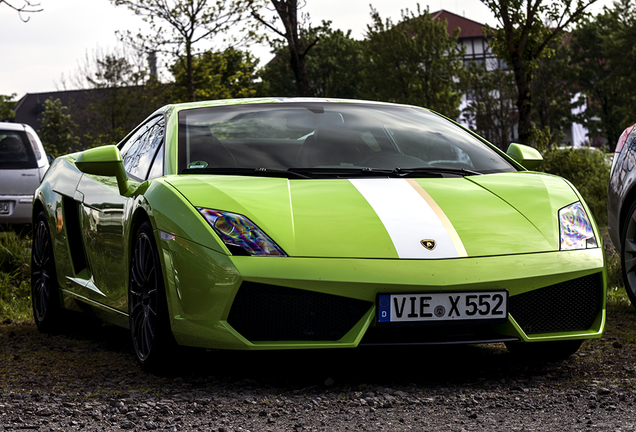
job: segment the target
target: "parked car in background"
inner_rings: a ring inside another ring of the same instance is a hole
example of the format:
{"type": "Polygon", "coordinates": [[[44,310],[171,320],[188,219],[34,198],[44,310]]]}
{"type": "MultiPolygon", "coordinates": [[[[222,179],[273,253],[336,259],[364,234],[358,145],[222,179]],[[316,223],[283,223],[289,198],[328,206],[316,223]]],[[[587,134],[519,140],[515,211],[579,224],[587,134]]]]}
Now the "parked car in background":
{"type": "Polygon", "coordinates": [[[626,290],[632,303],[636,308],[636,128],[634,124],[623,131],[618,141],[612,162],[608,187],[607,207],[608,213],[608,232],[616,250],[620,251],[623,276],[626,290]]]}
{"type": "Polygon", "coordinates": [[[43,331],[56,325],[63,307],[89,312],[128,329],[139,363],[156,366],[172,354],[174,344],[215,349],[268,350],[455,343],[505,343],[511,351],[547,357],[564,357],[576,351],[585,339],[601,337],[605,323],[605,261],[598,230],[582,197],[570,183],[560,177],[528,171],[539,164],[542,156],[533,148],[513,143],[506,154],[468,130],[432,111],[414,106],[347,100],[270,98],[211,101],[167,106],[156,111],[117,146],[105,146],[57,158],[36,193],[33,211],[32,299],[36,325],[43,331]]]}
{"type": "Polygon", "coordinates": [[[32,207],[34,192],[39,185],[49,167],[49,162],[42,144],[36,133],[30,126],[23,124],[0,122],[0,224],[4,227],[11,225],[25,225],[31,223],[32,215],[32,207]]]}

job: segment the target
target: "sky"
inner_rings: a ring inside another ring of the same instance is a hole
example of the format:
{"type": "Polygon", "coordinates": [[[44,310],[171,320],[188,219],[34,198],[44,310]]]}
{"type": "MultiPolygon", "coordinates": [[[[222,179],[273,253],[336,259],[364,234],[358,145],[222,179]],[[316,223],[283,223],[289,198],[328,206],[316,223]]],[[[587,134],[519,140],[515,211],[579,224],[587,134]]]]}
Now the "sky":
{"type": "MultiPolygon", "coordinates": [[[[16,100],[27,94],[77,88],[71,83],[79,74],[79,70],[96,51],[111,52],[121,46],[116,32],[129,30],[136,33],[144,24],[141,18],[123,6],[116,7],[108,0],[38,0],[43,12],[24,15],[30,19],[24,23],[17,13],[5,5],[0,4],[0,95],[16,94],[16,100]]],[[[399,21],[403,9],[416,10],[418,2],[410,0],[307,0],[302,12],[308,12],[312,25],[318,25],[324,20],[332,20],[332,28],[352,31],[352,38],[362,39],[370,20],[370,3],[385,18],[391,18],[393,22],[399,21]]],[[[431,0],[419,2],[422,9],[428,7],[431,12],[443,9],[484,24],[496,26],[497,21],[487,7],[478,0],[431,0]]],[[[271,57],[268,46],[256,46],[249,49],[265,64],[271,57]]],[[[13,4],[20,4],[21,0],[12,0],[13,4]]]]}

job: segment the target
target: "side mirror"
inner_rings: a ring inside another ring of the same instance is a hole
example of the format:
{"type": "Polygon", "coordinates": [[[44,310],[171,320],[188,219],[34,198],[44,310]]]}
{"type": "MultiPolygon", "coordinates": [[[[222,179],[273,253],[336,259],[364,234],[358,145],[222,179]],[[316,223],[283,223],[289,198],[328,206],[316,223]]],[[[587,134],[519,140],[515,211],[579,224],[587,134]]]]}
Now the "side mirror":
{"type": "Polygon", "coordinates": [[[87,174],[106,176],[112,176],[116,177],[119,189],[120,195],[129,195],[131,187],[128,182],[128,178],[125,172],[121,155],[117,147],[112,145],[90,149],[80,153],[75,162],[75,164],[80,171],[87,174]]]}
{"type": "Polygon", "coordinates": [[[543,159],[539,151],[532,147],[523,144],[511,143],[506,153],[525,168],[529,170],[532,170],[539,166],[543,159]]]}

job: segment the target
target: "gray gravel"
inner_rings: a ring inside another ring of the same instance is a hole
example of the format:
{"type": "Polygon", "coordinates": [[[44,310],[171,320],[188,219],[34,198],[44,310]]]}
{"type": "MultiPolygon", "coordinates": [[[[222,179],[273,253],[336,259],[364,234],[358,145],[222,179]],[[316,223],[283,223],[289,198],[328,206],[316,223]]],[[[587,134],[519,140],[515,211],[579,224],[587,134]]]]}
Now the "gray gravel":
{"type": "Polygon", "coordinates": [[[585,430],[636,431],[635,341],[631,329],[636,328],[636,315],[630,308],[618,308],[604,339],[586,342],[580,352],[563,362],[531,362],[511,356],[502,345],[451,347],[361,349],[341,351],[238,353],[186,351],[172,373],[157,376],[143,371],[135,363],[123,329],[89,323],[56,335],[40,335],[32,324],[4,323],[0,328],[0,431],[120,431],[190,431],[199,430],[224,432],[253,431],[484,431],[526,431],[585,430]]]}

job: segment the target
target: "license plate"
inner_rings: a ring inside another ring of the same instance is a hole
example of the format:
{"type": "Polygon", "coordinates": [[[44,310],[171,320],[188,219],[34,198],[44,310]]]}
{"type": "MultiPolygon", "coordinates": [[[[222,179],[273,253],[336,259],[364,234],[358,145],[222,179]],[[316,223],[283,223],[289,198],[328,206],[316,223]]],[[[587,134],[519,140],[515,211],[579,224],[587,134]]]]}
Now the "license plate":
{"type": "Polygon", "coordinates": [[[9,214],[10,212],[10,202],[0,202],[0,214],[9,214]]]}
{"type": "Polygon", "coordinates": [[[493,291],[447,292],[395,294],[379,294],[378,299],[378,323],[384,323],[433,322],[475,320],[503,320],[507,319],[508,291],[493,291]]]}

